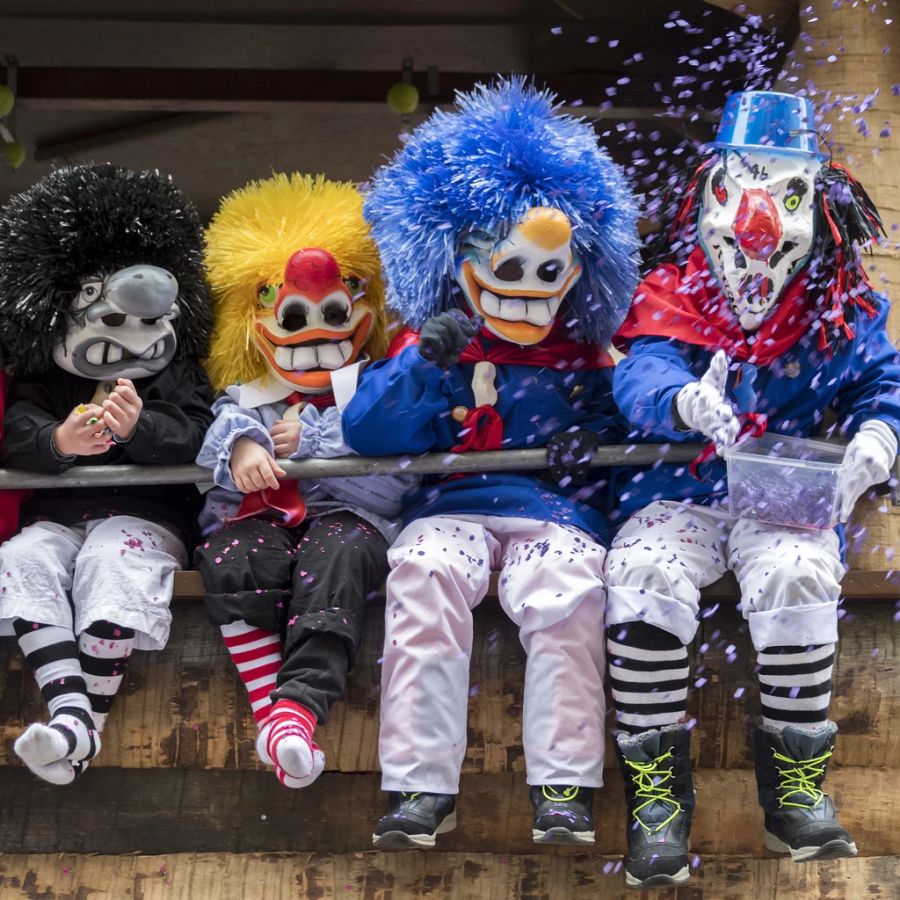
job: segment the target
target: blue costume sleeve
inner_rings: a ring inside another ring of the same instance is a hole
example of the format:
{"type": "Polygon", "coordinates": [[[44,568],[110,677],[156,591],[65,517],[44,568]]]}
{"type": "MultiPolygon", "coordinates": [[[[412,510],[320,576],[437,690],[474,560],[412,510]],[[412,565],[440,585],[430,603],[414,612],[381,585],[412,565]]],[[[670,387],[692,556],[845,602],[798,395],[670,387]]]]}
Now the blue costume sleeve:
{"type": "Polygon", "coordinates": [[[887,336],[886,323],[891,304],[880,297],[879,315],[873,319],[864,319],[860,316],[854,326],[856,330],[855,345],[851,363],[852,376],[848,384],[840,389],[835,398],[834,406],[838,416],[840,428],[853,436],[863,422],[869,419],[879,419],[890,425],[900,439],[900,355],[887,336]]]}
{"type": "Polygon", "coordinates": [[[624,416],[634,425],[651,435],[676,441],[699,440],[696,432],[677,430],[672,413],[673,402],[679,390],[700,377],[691,370],[693,347],[664,338],[640,338],[631,345],[629,355],[616,366],[613,385],[614,398],[624,416]]]}
{"type": "Polygon", "coordinates": [[[274,457],[274,443],[268,431],[263,425],[261,415],[255,410],[238,406],[228,395],[224,395],[214,402],[212,409],[215,419],[207,432],[202,446],[196,460],[197,464],[213,470],[213,479],[215,484],[228,490],[237,492],[238,488],[233,480],[230,469],[230,459],[234,442],[241,437],[248,437],[265,447],[274,457]]]}
{"type": "Polygon", "coordinates": [[[619,412],[613,397],[613,368],[598,370],[594,387],[594,393],[584,411],[585,417],[576,427],[591,431],[604,443],[619,443],[629,431],[627,423],[619,412]]]}
{"type": "Polygon", "coordinates": [[[342,428],[341,416],[336,407],[330,407],[320,410],[311,404],[307,404],[300,413],[299,420],[302,426],[297,450],[292,454],[291,459],[320,458],[332,458],[350,455],[354,453],[344,440],[342,428]]]}
{"type": "Polygon", "coordinates": [[[444,373],[439,367],[421,357],[415,346],[404,349],[397,357],[378,362],[368,367],[362,375],[357,391],[343,413],[343,428],[346,441],[359,454],[372,456],[427,452],[436,445],[435,420],[448,413],[447,400],[441,389],[444,373]]]}

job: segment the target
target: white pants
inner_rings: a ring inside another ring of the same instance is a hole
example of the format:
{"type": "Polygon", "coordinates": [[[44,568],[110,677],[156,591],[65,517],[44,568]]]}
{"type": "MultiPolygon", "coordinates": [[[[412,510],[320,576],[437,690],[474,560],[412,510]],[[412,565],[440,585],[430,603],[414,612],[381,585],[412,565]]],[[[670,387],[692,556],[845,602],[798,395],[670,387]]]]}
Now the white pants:
{"type": "Polygon", "coordinates": [[[642,620],[677,636],[686,645],[696,634],[700,589],[714,582],[730,569],[734,572],[741,590],[741,607],[757,651],[773,646],[825,644],[837,642],[837,606],[844,569],[836,533],[784,527],[734,517],[723,511],[659,500],[630,517],[616,537],[607,557],[608,625],[642,620]]]}
{"type": "Polygon", "coordinates": [[[504,611],[517,625],[527,657],[524,691],[523,735],[527,780],[531,784],[563,783],[595,788],[602,785],[605,701],[602,681],[605,663],[603,565],[606,550],[578,530],[532,519],[463,515],[422,518],[406,527],[388,554],[391,571],[387,581],[385,651],[383,660],[380,747],[383,790],[458,793],[460,771],[466,748],[469,669],[473,635],[472,611],[486,595],[492,569],[500,570],[499,601],[504,611]]]}
{"type": "Polygon", "coordinates": [[[0,634],[13,634],[12,623],[14,618],[71,628],[78,635],[93,622],[105,620],[136,631],[135,648],[143,650],[162,649],[167,642],[171,621],[170,605],[175,572],[188,562],[184,543],[168,530],[152,522],[129,516],[114,516],[71,527],[45,521],[30,525],[0,547],[0,634]]]}

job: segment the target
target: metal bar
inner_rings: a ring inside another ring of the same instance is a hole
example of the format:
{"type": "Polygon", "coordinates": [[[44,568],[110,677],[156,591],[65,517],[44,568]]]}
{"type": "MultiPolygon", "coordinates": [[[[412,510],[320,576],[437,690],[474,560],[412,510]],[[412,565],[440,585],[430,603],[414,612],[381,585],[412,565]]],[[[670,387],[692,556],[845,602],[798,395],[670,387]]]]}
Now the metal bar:
{"type": "MultiPolygon", "coordinates": [[[[418,456],[399,456],[375,458],[354,456],[331,459],[312,459],[296,461],[279,460],[288,478],[294,479],[396,474],[447,474],[498,471],[530,471],[546,469],[546,449],[466,452],[465,454],[433,453],[418,456]]],[[[196,465],[162,466],[76,466],[56,476],[11,469],[0,469],[0,489],[25,489],[182,484],[190,483],[207,484],[212,480],[210,470],[196,465]]],[[[595,453],[593,463],[599,466],[622,465],[649,465],[661,460],[673,463],[689,463],[701,449],[701,445],[693,443],[621,445],[601,447],[595,453]]]]}

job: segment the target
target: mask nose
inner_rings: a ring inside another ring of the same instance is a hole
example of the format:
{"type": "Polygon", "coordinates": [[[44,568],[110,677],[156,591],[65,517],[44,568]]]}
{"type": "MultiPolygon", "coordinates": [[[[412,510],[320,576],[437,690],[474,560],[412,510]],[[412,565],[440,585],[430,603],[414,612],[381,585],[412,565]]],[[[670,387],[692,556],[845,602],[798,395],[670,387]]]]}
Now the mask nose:
{"type": "Polygon", "coordinates": [[[781,242],[783,231],[778,212],[772,199],[767,191],[760,189],[744,189],[733,226],[735,238],[741,250],[746,256],[759,261],[768,261],[781,242]]]}
{"type": "Polygon", "coordinates": [[[175,303],[178,295],[178,283],[174,276],[165,269],[148,265],[136,265],[118,271],[109,277],[106,286],[106,292],[109,302],[122,312],[140,318],[156,318],[164,315],[170,311],[175,303]]]}

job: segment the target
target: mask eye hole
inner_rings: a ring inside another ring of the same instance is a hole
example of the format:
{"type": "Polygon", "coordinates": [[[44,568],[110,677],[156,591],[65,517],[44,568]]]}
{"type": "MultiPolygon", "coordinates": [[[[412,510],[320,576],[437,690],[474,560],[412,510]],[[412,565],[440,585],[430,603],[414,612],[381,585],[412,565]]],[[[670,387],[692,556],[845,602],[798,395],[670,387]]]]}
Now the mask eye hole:
{"type": "Polygon", "coordinates": [[[338,327],[346,324],[349,318],[350,311],[343,302],[334,301],[326,304],[322,311],[324,321],[331,327],[338,327]]]}
{"type": "Polygon", "coordinates": [[[116,327],[122,326],[125,322],[127,317],[126,314],[120,313],[110,313],[101,317],[101,321],[107,326],[116,327]]]}
{"type": "Polygon", "coordinates": [[[714,197],[721,206],[726,206],[728,198],[728,193],[724,183],[725,173],[724,168],[720,168],[714,174],[712,180],[712,189],[714,197]]]}
{"type": "Polygon", "coordinates": [[[151,326],[156,325],[159,321],[161,317],[156,317],[152,318],[142,318],[141,321],[143,324],[151,326]]]}
{"type": "Polygon", "coordinates": [[[552,283],[557,280],[564,268],[563,260],[553,259],[542,264],[537,268],[536,273],[539,279],[547,283],[552,283]]]}
{"type": "Polygon", "coordinates": [[[503,261],[493,272],[494,277],[502,281],[509,282],[521,280],[524,276],[524,261],[522,258],[513,256],[503,261]]]}
{"type": "Polygon", "coordinates": [[[272,284],[261,284],[258,289],[258,300],[260,305],[266,307],[270,307],[274,306],[280,286],[272,284]]]}
{"type": "Polygon", "coordinates": [[[281,319],[280,324],[285,330],[294,332],[306,328],[308,319],[306,306],[301,303],[295,302],[289,305],[281,311],[281,319]]]}

